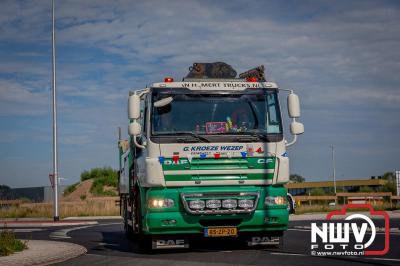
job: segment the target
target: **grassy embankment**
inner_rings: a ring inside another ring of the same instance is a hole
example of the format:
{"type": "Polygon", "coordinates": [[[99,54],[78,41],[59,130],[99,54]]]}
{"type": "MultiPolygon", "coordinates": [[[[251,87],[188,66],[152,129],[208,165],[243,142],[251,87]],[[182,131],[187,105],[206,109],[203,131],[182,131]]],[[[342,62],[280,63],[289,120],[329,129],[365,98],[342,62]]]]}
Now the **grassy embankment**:
{"type": "Polygon", "coordinates": [[[81,182],[76,183],[66,188],[64,195],[66,196],[70,194],[76,190],[80,183],[88,180],[92,180],[93,182],[90,189],[90,193],[94,196],[102,197],[105,196],[118,196],[116,189],[118,184],[118,172],[109,167],[104,167],[102,168],[94,168],[89,171],[85,171],[81,173],[81,182]]]}
{"type": "MultiPolygon", "coordinates": [[[[84,200],[67,202],[60,202],[60,217],[63,218],[67,217],[86,216],[115,216],[119,215],[119,208],[115,202],[118,198],[114,197],[110,197],[106,198],[89,198],[84,200]]],[[[27,203],[17,206],[13,206],[6,209],[0,209],[0,217],[5,218],[26,218],[30,217],[35,218],[41,218],[39,217],[49,218],[53,217],[53,207],[52,203],[27,203]]]]}
{"type": "MultiPolygon", "coordinates": [[[[118,181],[117,172],[111,168],[104,167],[102,168],[95,168],[88,171],[84,171],[81,175],[81,181],[68,187],[65,191],[63,196],[60,201],[60,218],[75,216],[115,216],[119,215],[119,206],[116,205],[116,200],[118,200],[117,185],[118,181]]],[[[4,208],[0,208],[0,217],[5,218],[46,217],[50,218],[53,217],[53,207],[52,203],[28,203],[24,203],[4,208]]]]}
{"type": "Polygon", "coordinates": [[[15,252],[21,251],[27,248],[27,247],[26,243],[22,241],[15,238],[15,234],[11,231],[4,228],[0,233],[0,256],[7,256],[12,254],[15,252]]]}

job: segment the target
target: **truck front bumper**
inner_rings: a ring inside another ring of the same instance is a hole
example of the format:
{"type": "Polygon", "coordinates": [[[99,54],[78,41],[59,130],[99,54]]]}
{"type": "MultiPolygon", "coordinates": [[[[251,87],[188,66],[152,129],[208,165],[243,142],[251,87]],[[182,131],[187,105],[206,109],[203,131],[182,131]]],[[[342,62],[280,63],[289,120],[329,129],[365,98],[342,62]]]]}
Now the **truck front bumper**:
{"type": "Polygon", "coordinates": [[[175,204],[172,208],[158,209],[147,208],[143,215],[143,231],[147,234],[203,234],[205,229],[212,227],[236,227],[239,235],[248,232],[263,232],[282,231],[287,230],[288,220],[288,211],[286,205],[282,205],[264,206],[264,200],[266,196],[282,196],[286,197],[286,189],[282,186],[263,186],[257,187],[243,186],[241,187],[212,187],[190,188],[152,188],[147,191],[146,196],[146,202],[155,198],[166,198],[174,200],[175,204]],[[225,191],[247,193],[245,192],[257,193],[259,197],[258,203],[252,213],[218,214],[196,214],[190,213],[185,209],[181,195],[187,193],[204,193],[227,192],[225,191]]]}
{"type": "Polygon", "coordinates": [[[246,232],[273,231],[283,231],[287,229],[288,219],[288,213],[286,209],[272,209],[268,210],[257,210],[253,213],[248,215],[225,215],[213,216],[205,215],[197,216],[179,212],[148,213],[145,217],[145,222],[146,220],[144,231],[148,234],[203,234],[204,230],[209,227],[232,226],[237,228],[239,234],[246,232]]]}

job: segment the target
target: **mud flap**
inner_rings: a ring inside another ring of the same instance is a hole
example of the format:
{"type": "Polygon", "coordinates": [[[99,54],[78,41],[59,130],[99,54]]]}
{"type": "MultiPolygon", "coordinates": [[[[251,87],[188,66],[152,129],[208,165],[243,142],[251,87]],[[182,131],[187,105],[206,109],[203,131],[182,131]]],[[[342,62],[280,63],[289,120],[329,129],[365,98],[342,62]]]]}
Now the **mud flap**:
{"type": "Polygon", "coordinates": [[[189,248],[189,242],[188,238],[183,237],[179,237],[175,238],[171,236],[169,237],[153,237],[152,240],[152,249],[176,249],[189,248]]]}

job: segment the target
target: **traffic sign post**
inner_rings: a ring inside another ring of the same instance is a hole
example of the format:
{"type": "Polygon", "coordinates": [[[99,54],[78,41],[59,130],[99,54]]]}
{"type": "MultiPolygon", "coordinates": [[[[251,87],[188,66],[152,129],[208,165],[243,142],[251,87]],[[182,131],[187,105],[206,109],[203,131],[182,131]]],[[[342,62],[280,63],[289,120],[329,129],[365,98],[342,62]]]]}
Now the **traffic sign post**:
{"type": "Polygon", "coordinates": [[[49,174],[49,178],[52,189],[54,189],[54,175],[53,174],[49,174]]]}

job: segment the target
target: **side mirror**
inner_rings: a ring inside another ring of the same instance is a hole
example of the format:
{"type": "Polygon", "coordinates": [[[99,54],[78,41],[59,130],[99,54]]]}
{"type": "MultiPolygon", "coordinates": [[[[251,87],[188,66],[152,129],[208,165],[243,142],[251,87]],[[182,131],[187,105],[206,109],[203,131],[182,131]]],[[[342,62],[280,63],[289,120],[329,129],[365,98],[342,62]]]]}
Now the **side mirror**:
{"type": "Polygon", "coordinates": [[[135,121],[129,124],[128,132],[129,130],[129,135],[136,137],[136,136],[140,135],[142,131],[141,130],[141,125],[136,121],[135,121]]]}
{"type": "Polygon", "coordinates": [[[140,98],[138,95],[134,94],[132,95],[130,95],[128,101],[128,115],[129,119],[139,119],[140,117],[140,98]]]}
{"type": "Polygon", "coordinates": [[[287,98],[287,105],[288,109],[289,117],[293,118],[297,118],[300,117],[300,103],[298,95],[294,94],[295,93],[290,93],[287,98]]]}
{"type": "Polygon", "coordinates": [[[292,135],[299,135],[303,133],[304,133],[304,126],[303,124],[299,122],[293,121],[290,125],[290,130],[292,135]]]}

